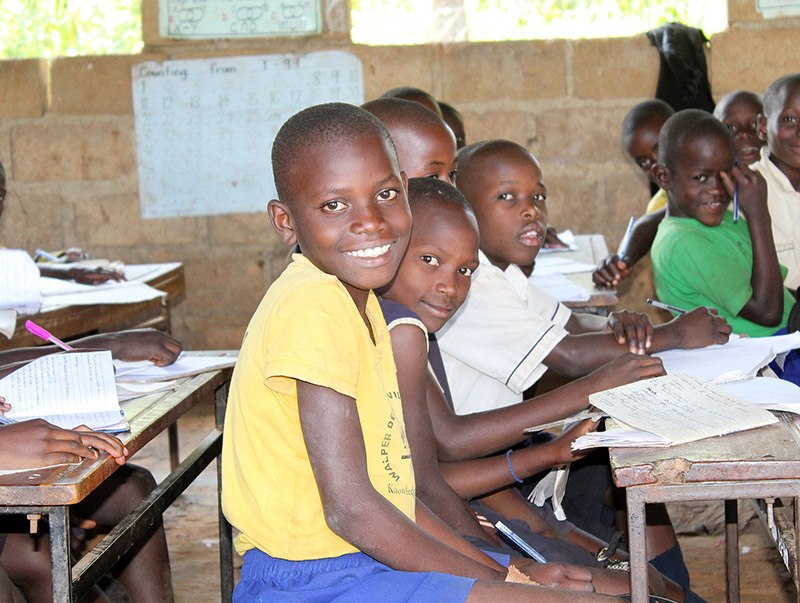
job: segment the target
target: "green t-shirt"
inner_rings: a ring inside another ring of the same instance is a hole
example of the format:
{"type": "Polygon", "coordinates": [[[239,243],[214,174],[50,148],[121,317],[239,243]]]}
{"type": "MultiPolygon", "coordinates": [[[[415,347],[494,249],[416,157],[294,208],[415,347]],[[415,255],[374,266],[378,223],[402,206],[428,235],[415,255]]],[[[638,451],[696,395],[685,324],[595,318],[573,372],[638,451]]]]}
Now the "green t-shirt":
{"type": "MultiPolygon", "coordinates": [[[[746,221],[733,222],[733,212],[727,211],[721,225],[709,228],[693,218],[668,217],[663,220],[659,228],[651,250],[652,266],[656,290],[660,301],[690,310],[700,306],[713,306],[732,325],[734,333],[744,333],[754,337],[768,336],[786,325],[794,299],[787,289],[782,288],[784,299],[783,318],[779,326],[762,326],[737,315],[754,293],[750,284],[753,262],[752,244],[746,221]]],[[[784,278],[788,269],[781,265],[781,273],[784,278]]]]}

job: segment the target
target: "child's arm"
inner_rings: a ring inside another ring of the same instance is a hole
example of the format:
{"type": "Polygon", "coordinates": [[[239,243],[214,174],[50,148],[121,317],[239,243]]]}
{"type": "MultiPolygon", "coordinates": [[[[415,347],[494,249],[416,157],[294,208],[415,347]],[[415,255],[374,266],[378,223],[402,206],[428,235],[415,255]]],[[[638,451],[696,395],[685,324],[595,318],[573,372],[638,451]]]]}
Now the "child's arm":
{"type": "Polygon", "coordinates": [[[587,408],[589,394],[642,379],[664,375],[663,366],[658,358],[625,354],[593,373],[554,390],[523,402],[503,408],[465,415],[456,415],[447,403],[441,389],[433,377],[428,380],[427,396],[428,408],[439,450],[439,457],[444,460],[459,460],[475,458],[507,449],[526,438],[522,431],[531,426],[561,419],[587,408]]]}
{"type": "Polygon", "coordinates": [[[647,214],[637,220],[632,231],[625,256],[621,259],[615,254],[611,254],[602,261],[591,275],[596,286],[602,288],[613,288],[630,275],[634,265],[649,252],[656,235],[659,225],[666,215],[666,207],[647,214]]]}
{"type": "Polygon", "coordinates": [[[767,326],[779,326],[783,317],[783,290],[782,277],[772,233],[771,220],[767,204],[767,191],[765,178],[745,165],[733,167],[730,176],[722,171],[721,178],[729,196],[733,197],[737,184],[740,207],[746,217],[753,250],[753,263],[750,282],[753,293],[738,315],[755,323],[767,326]]]}
{"type": "MultiPolygon", "coordinates": [[[[164,366],[174,363],[181,351],[182,347],[179,341],[170,335],[150,328],[87,336],[70,342],[70,345],[76,349],[111,350],[113,358],[128,361],[149,360],[160,366],[164,366]]],[[[29,361],[45,355],[62,351],[57,346],[49,345],[0,351],[0,366],[13,363],[29,361]]]]}
{"type": "Polygon", "coordinates": [[[35,419],[26,421],[0,426],[0,469],[16,469],[33,468],[65,463],[74,463],[89,459],[96,459],[100,450],[113,456],[118,464],[124,464],[128,451],[116,437],[92,431],[84,426],[71,430],[62,429],[51,424],[42,419],[35,419]]]}
{"type": "Polygon", "coordinates": [[[427,341],[424,332],[415,325],[399,324],[390,329],[391,341],[397,369],[397,375],[407,436],[412,455],[417,497],[460,535],[469,535],[488,540],[490,535],[481,527],[463,501],[448,485],[442,476],[439,467],[437,445],[425,396],[428,378],[435,379],[428,372],[427,341]]]}
{"type": "Polygon", "coordinates": [[[94,268],[74,267],[64,270],[65,269],[50,268],[40,264],[38,265],[41,276],[65,280],[73,280],[77,283],[91,285],[99,285],[111,281],[120,282],[125,280],[124,276],[115,271],[101,268],[94,268]]]}
{"type": "MultiPolygon", "coordinates": [[[[718,316],[715,310],[703,307],[697,308],[678,317],[667,323],[654,328],[651,345],[647,349],[648,354],[674,348],[689,349],[727,342],[732,329],[724,319],[718,316]]],[[[576,377],[584,375],[628,351],[627,346],[620,344],[615,333],[589,333],[566,336],[546,357],[545,364],[559,374],[569,377],[576,377]]]]}
{"type": "Polygon", "coordinates": [[[503,580],[507,572],[503,569],[493,569],[459,553],[424,531],[376,491],[368,478],[364,443],[354,399],[324,387],[298,381],[297,388],[300,422],[307,450],[321,498],[327,523],[333,532],[362,551],[392,568],[405,571],[433,571],[489,580],[503,580]]]}
{"type": "Polygon", "coordinates": [[[487,494],[548,469],[560,466],[583,457],[588,451],[572,453],[570,446],[574,440],[596,428],[598,423],[590,419],[581,422],[550,442],[523,448],[503,454],[471,460],[441,463],[442,473],[450,486],[464,499],[469,499],[487,494]]]}

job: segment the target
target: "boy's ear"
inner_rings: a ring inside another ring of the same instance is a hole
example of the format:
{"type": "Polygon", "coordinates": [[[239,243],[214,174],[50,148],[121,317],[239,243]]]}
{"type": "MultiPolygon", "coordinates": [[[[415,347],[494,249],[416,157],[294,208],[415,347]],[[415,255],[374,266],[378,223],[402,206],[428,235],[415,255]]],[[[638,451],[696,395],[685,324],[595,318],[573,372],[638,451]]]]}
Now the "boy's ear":
{"type": "Polygon", "coordinates": [[[276,199],[271,199],[267,205],[267,211],[271,224],[282,240],[285,245],[292,246],[297,243],[297,236],[290,210],[284,203],[276,199]]]}
{"type": "Polygon", "coordinates": [[[763,141],[767,141],[767,118],[763,113],[758,115],[757,122],[757,132],[759,139],[763,141]]]}
{"type": "Polygon", "coordinates": [[[670,174],[668,168],[658,162],[653,168],[653,175],[655,182],[660,188],[664,190],[668,190],[670,185],[670,174]]]}

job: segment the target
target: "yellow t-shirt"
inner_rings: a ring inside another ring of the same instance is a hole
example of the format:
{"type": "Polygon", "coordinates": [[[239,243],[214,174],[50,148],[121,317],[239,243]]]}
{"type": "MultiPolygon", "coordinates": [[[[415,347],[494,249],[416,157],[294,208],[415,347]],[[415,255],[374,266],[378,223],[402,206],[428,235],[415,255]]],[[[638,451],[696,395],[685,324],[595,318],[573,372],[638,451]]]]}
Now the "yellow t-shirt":
{"type": "Polygon", "coordinates": [[[665,190],[659,189],[652,197],[648,204],[646,208],[646,213],[651,213],[660,209],[666,206],[668,201],[668,198],[665,190]]]}
{"type": "Polygon", "coordinates": [[[412,520],[415,516],[415,484],[410,452],[406,437],[390,337],[376,297],[370,292],[366,310],[376,341],[375,345],[348,292],[338,279],[317,269],[306,257],[295,255],[291,264],[270,287],[249,323],[230,388],[222,453],[223,509],[228,520],[241,532],[236,539],[236,550],[241,554],[255,546],[275,558],[301,560],[340,556],[358,550],[328,528],[300,426],[296,388],[297,379],[329,388],[355,399],[364,439],[369,477],[375,489],[412,520]]]}

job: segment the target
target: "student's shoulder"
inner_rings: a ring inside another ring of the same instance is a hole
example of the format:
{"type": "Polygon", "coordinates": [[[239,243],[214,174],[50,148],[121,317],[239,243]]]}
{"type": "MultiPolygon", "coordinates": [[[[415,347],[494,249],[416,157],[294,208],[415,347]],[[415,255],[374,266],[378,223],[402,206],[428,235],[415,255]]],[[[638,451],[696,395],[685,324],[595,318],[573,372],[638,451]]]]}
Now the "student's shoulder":
{"type": "Polygon", "coordinates": [[[398,325],[412,325],[419,328],[427,335],[427,330],[418,315],[404,305],[387,299],[379,298],[379,304],[389,331],[398,325]]]}

